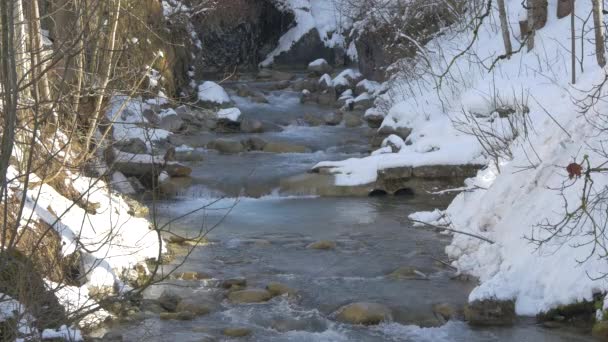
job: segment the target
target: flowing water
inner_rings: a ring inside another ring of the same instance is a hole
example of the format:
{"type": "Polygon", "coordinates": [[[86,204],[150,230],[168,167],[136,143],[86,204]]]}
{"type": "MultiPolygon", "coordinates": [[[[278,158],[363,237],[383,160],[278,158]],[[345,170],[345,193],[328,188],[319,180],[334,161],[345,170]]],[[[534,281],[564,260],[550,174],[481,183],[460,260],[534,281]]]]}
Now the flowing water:
{"type": "MultiPolygon", "coordinates": [[[[151,313],[138,322],[117,328],[127,341],[222,341],[231,339],[222,335],[222,329],[241,326],[251,330],[251,335],[237,340],[262,341],[587,341],[589,337],[565,329],[550,330],[538,326],[533,319],[520,319],[514,327],[476,329],[457,319],[440,326],[432,311],[433,304],[448,304],[461,309],[474,283],[454,277],[454,270],[442,263],[444,247],[450,240],[449,236],[425,229],[413,227],[407,219],[409,213],[447,205],[445,199],[430,203],[411,197],[323,198],[286,196],[276,190],[281,178],[304,172],[318,161],[360,156],[369,148],[366,128],[300,126],[297,119],[307,112],[322,114],[332,109],[300,104],[298,94],[287,91],[266,91],[270,104],[257,104],[236,96],[236,102],[246,116],[277,123],[284,127],[284,131],[258,134],[266,140],[306,145],[312,153],[292,154],[244,153],[236,155],[221,155],[212,151],[204,151],[205,161],[193,164],[193,184],[174,198],[156,203],[162,222],[191,213],[170,225],[171,230],[181,235],[196,236],[201,230],[207,233],[209,245],[195,248],[182,267],[181,271],[198,271],[211,275],[213,279],[200,282],[174,280],[152,288],[145,294],[149,298],[157,297],[167,287],[186,295],[208,298],[219,303],[219,307],[210,314],[188,321],[166,321],[151,313]],[[247,278],[248,287],[263,288],[270,282],[280,282],[298,291],[295,297],[277,297],[264,304],[234,305],[225,300],[217,285],[221,279],[247,278]],[[393,321],[370,327],[337,323],[331,313],[345,304],[362,301],[385,304],[393,310],[393,321]],[[403,266],[415,268],[424,275],[416,279],[395,279],[386,275],[403,266]],[[308,249],[308,244],[321,240],[332,240],[337,246],[329,250],[308,249]]],[[[265,90],[270,84],[250,83],[254,87],[265,90]]],[[[243,134],[232,134],[232,138],[241,138],[243,134]]]]}

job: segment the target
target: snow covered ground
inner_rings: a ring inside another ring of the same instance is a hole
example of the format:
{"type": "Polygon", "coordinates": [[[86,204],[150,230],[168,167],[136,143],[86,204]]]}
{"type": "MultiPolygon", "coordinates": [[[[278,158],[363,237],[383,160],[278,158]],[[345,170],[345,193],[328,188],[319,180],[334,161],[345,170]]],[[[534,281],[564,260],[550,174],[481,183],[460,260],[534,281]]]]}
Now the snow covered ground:
{"type": "MultiPolygon", "coordinates": [[[[446,32],[426,45],[426,62],[420,57],[410,70],[431,70],[417,79],[400,73],[388,83],[391,90],[375,102],[389,109],[375,108],[370,111],[386,113],[383,126],[411,128],[412,132],[396,154],[385,147],[367,158],[321,163],[317,167],[331,167],[338,185],[354,185],[374,182],[378,170],[389,167],[446,164],[488,163],[488,167],[466,182],[467,192],[460,193],[445,212],[420,213],[410,218],[477,234],[496,242],[492,244],[458,233],[446,251],[459,271],[477,276],[481,283],[470,295],[470,300],[486,298],[515,299],[517,314],[533,315],[559,305],[592,298],[593,293],[608,291],[607,280],[592,280],[608,272],[608,264],[600,256],[606,243],[605,235],[593,235],[592,218],[604,222],[606,217],[599,209],[577,225],[571,224],[572,236],[555,238],[540,247],[529,240],[547,238],[549,233],[541,225],[558,222],[580,205],[584,179],[569,179],[566,167],[573,162],[582,163],[583,157],[588,154],[592,167],[603,164],[607,159],[597,152],[603,150],[603,137],[595,124],[602,121],[600,114],[608,109],[601,100],[585,118],[580,113],[575,99],[583,99],[593,87],[603,81],[605,72],[598,67],[594,54],[593,31],[589,29],[585,41],[577,40],[577,47],[584,46],[585,58],[577,63],[577,86],[570,85],[570,35],[570,19],[556,19],[556,2],[549,2],[547,25],[536,33],[534,49],[529,53],[525,47],[508,59],[501,60],[489,71],[491,64],[504,50],[496,7],[482,25],[470,51],[455,61],[448,74],[439,81],[449,62],[472,41],[472,32],[446,32]],[[490,155],[471,133],[484,129],[495,131],[504,142],[500,156],[490,155]],[[504,107],[516,109],[514,113],[500,113],[504,107]],[[563,197],[558,189],[565,187],[563,197]],[[598,244],[590,243],[597,237],[598,244]],[[585,68],[581,73],[579,62],[585,68]]],[[[506,0],[514,51],[520,47],[519,19],[524,11],[519,0],[506,0]]],[[[605,174],[594,173],[591,193],[598,194],[608,183],[605,174]]],[[[577,2],[576,13],[591,13],[591,2],[577,2]]],[[[576,21],[579,31],[583,21],[576,21]]]]}

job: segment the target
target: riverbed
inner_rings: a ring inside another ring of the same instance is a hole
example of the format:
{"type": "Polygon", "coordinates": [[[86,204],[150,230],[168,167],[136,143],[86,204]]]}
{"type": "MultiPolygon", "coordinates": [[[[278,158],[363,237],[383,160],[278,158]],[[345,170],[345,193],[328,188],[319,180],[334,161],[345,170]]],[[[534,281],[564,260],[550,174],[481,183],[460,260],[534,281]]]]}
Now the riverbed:
{"type": "MultiPolygon", "coordinates": [[[[154,310],[144,310],[140,320],[115,327],[125,341],[222,341],[226,340],[261,341],[587,341],[591,338],[573,329],[548,329],[537,324],[535,320],[522,318],[512,327],[473,328],[463,321],[461,311],[475,282],[456,274],[443,251],[452,236],[433,230],[413,226],[407,218],[410,213],[444,207],[449,203],[449,197],[403,196],[326,198],[285,193],[280,187],[281,179],[304,173],[319,161],[344,159],[361,156],[369,152],[370,129],[366,127],[326,126],[310,127],[300,120],[307,113],[322,115],[335,109],[309,104],[300,104],[299,93],[288,90],[273,90],[272,82],[247,82],[249,86],[265,94],[269,103],[259,103],[231,94],[244,116],[264,120],[282,127],[282,131],[248,134],[201,133],[196,139],[213,139],[219,136],[237,139],[254,135],[273,142],[303,145],[310,150],[306,153],[274,153],[254,152],[226,155],[200,148],[204,161],[188,163],[193,168],[192,184],[171,197],[154,204],[161,224],[185,216],[167,226],[175,234],[192,237],[204,233],[207,243],[193,249],[187,259],[180,256],[163,268],[167,271],[178,264],[180,272],[198,272],[210,278],[198,281],[170,280],[146,290],[145,297],[152,300],[169,288],[184,297],[191,296],[207,299],[215,304],[211,313],[189,320],[162,320],[154,310]],[[252,304],[234,304],[225,298],[226,291],[217,286],[227,279],[245,279],[249,288],[263,288],[274,281],[293,289],[293,294],[278,296],[264,303],[252,304]],[[354,325],[337,322],[334,314],[340,307],[354,302],[374,302],[390,307],[392,319],[375,326],[354,325]],[[222,333],[228,328],[241,328],[247,330],[247,337],[229,338],[222,333]],[[454,309],[453,318],[446,322],[434,309],[439,305],[454,309]],[[414,276],[401,277],[393,272],[400,269],[414,270],[414,276]],[[331,242],[331,247],[324,249],[310,248],[318,241],[331,242]]],[[[238,82],[224,85],[233,90],[238,82]]]]}

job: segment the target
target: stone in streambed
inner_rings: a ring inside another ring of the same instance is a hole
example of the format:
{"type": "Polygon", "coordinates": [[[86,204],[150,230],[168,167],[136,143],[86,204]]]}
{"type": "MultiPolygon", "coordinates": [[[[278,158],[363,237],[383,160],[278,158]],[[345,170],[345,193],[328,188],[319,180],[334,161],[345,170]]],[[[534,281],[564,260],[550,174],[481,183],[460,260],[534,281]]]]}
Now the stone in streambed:
{"type": "Polygon", "coordinates": [[[265,287],[272,296],[280,296],[286,294],[290,295],[290,296],[294,295],[298,292],[284,284],[276,282],[271,282],[265,287]]]}
{"type": "Polygon", "coordinates": [[[241,141],[241,143],[247,151],[263,151],[265,146],[267,145],[267,143],[264,139],[257,137],[251,137],[241,141]]]}
{"type": "Polygon", "coordinates": [[[260,133],[264,132],[264,124],[260,121],[255,119],[249,118],[244,118],[241,122],[240,128],[242,132],[247,133],[260,133]]]}
{"type": "Polygon", "coordinates": [[[238,338],[239,337],[245,337],[251,335],[252,333],[251,329],[245,328],[227,328],[222,331],[225,336],[238,338]]]}
{"type": "Polygon", "coordinates": [[[161,307],[166,310],[170,312],[175,312],[178,304],[181,299],[177,294],[169,290],[164,290],[158,300],[161,307]]]}
{"type": "Polygon", "coordinates": [[[307,153],[311,151],[307,147],[303,146],[285,143],[268,142],[264,147],[263,151],[269,153],[307,153]]]}
{"type": "Polygon", "coordinates": [[[353,113],[348,113],[344,115],[344,120],[346,127],[352,128],[354,127],[358,127],[362,125],[363,121],[360,116],[357,115],[353,113]]]}
{"type": "Polygon", "coordinates": [[[390,273],[387,277],[395,279],[404,280],[427,280],[428,276],[422,272],[413,267],[407,266],[402,266],[390,273]]]}
{"type": "Polygon", "coordinates": [[[229,139],[220,138],[215,140],[214,140],[207,144],[207,148],[216,150],[224,154],[234,154],[239,153],[244,151],[244,148],[240,141],[231,140],[229,139]]]}
{"type": "Polygon", "coordinates": [[[208,314],[213,311],[217,309],[218,305],[214,303],[203,298],[193,297],[191,298],[186,298],[180,301],[177,306],[176,309],[177,312],[189,312],[196,316],[200,316],[208,314]]]}
{"type": "Polygon", "coordinates": [[[182,311],[184,312],[166,312],[160,313],[160,319],[165,320],[184,320],[182,321],[192,320],[196,317],[195,316],[192,312],[186,311],[182,311]]]}
{"type": "Polygon", "coordinates": [[[344,115],[340,112],[331,112],[333,113],[329,113],[325,114],[323,119],[326,125],[334,126],[338,125],[342,122],[343,116],[344,115]]]}
{"type": "Polygon", "coordinates": [[[335,249],[336,247],[336,243],[332,241],[325,240],[321,240],[310,244],[306,247],[309,249],[326,250],[335,249]]]}
{"type": "Polygon", "coordinates": [[[513,300],[496,300],[486,299],[484,300],[477,300],[470,303],[466,306],[464,312],[466,321],[468,321],[470,325],[481,326],[502,326],[513,325],[516,317],[515,312],[515,305],[513,300]]]}
{"type": "Polygon", "coordinates": [[[392,313],[391,309],[384,305],[376,303],[366,302],[360,302],[347,305],[339,309],[335,314],[336,320],[345,323],[353,324],[374,325],[378,324],[384,321],[388,321],[392,320],[392,313]]]}
{"type": "Polygon", "coordinates": [[[228,295],[228,299],[233,303],[239,304],[252,303],[259,303],[268,301],[272,298],[272,294],[268,291],[264,289],[248,289],[232,292],[228,295]]]}

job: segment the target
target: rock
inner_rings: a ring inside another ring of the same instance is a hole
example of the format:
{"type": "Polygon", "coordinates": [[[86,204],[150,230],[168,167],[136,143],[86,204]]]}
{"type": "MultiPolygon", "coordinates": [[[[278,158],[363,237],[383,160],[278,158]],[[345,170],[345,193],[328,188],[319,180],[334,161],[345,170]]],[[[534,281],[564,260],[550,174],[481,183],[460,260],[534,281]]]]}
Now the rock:
{"type": "Polygon", "coordinates": [[[272,297],[271,293],[264,289],[248,289],[232,292],[228,295],[228,299],[232,302],[237,304],[250,303],[258,303],[265,302],[271,299],[272,297]]]}
{"type": "Polygon", "coordinates": [[[286,81],[293,80],[296,76],[292,74],[289,73],[276,70],[268,69],[263,69],[258,73],[257,78],[262,79],[271,79],[277,81],[286,81]]]}
{"type": "Polygon", "coordinates": [[[147,108],[143,110],[142,114],[145,119],[150,123],[153,125],[158,125],[160,122],[160,118],[158,114],[158,113],[151,109],[147,108]]]}
{"type": "Polygon", "coordinates": [[[175,159],[176,161],[185,162],[199,162],[204,160],[204,152],[200,151],[192,150],[188,150],[190,151],[177,151],[175,155],[175,159]]]}
{"type": "Polygon", "coordinates": [[[318,81],[318,88],[323,91],[329,89],[333,87],[332,84],[332,79],[330,75],[328,74],[323,74],[318,81]]]}
{"type": "Polygon", "coordinates": [[[428,276],[415,268],[410,266],[402,266],[390,273],[387,277],[395,279],[404,280],[424,280],[428,279],[428,276]]]}
{"type": "Polygon", "coordinates": [[[165,320],[184,320],[182,321],[192,320],[196,317],[195,316],[192,312],[185,311],[183,312],[166,312],[160,313],[160,319],[165,320]]]}
{"type": "Polygon", "coordinates": [[[222,138],[218,139],[214,140],[207,144],[207,148],[216,150],[224,154],[234,154],[239,153],[244,151],[244,146],[238,141],[222,138]]]}
{"type": "Polygon", "coordinates": [[[344,120],[346,127],[352,128],[361,126],[363,122],[360,116],[357,115],[353,113],[346,113],[344,116],[344,120]]]}
{"type": "Polygon", "coordinates": [[[404,147],[405,149],[406,143],[399,136],[392,134],[391,134],[382,142],[381,147],[386,147],[390,148],[392,153],[397,153],[403,149],[404,147]]]}
{"type": "Polygon", "coordinates": [[[236,92],[238,96],[243,97],[251,97],[255,95],[255,93],[248,84],[238,84],[236,87],[236,92]]]}
{"type": "Polygon", "coordinates": [[[271,85],[271,89],[276,90],[282,90],[287,88],[291,86],[291,81],[289,80],[284,80],[275,83],[271,85]]]}
{"type": "Polygon", "coordinates": [[[325,59],[317,59],[309,64],[308,67],[308,71],[312,73],[317,76],[320,76],[327,73],[332,73],[333,69],[325,59]]]}
{"type": "Polygon", "coordinates": [[[160,128],[174,133],[178,132],[185,128],[185,124],[183,120],[177,115],[169,115],[161,118],[159,125],[160,128]]]}
{"type": "Polygon", "coordinates": [[[229,337],[233,337],[236,338],[241,337],[245,337],[251,335],[252,333],[251,329],[245,328],[227,328],[223,330],[223,334],[229,337]]]}
{"type": "Polygon", "coordinates": [[[412,129],[408,127],[394,127],[386,125],[384,125],[378,130],[378,134],[382,136],[388,137],[389,135],[394,134],[398,136],[405,141],[410,135],[412,131],[412,129]]]}
{"type": "Polygon", "coordinates": [[[245,133],[262,133],[264,130],[264,126],[262,122],[258,120],[250,118],[244,118],[241,122],[240,126],[240,130],[245,133]]]}
{"type": "Polygon", "coordinates": [[[336,102],[336,91],[332,88],[328,88],[330,89],[325,90],[318,94],[316,99],[318,104],[325,106],[333,106],[336,102]]]}
{"type": "Polygon", "coordinates": [[[379,128],[384,120],[385,116],[385,114],[381,112],[376,108],[369,108],[365,113],[364,118],[370,128],[379,128]]]}
{"type": "Polygon", "coordinates": [[[159,190],[163,193],[169,195],[177,195],[183,190],[188,188],[192,183],[192,179],[188,177],[171,177],[167,175],[166,171],[163,171],[158,179],[159,190]]]}
{"type": "Polygon", "coordinates": [[[333,126],[339,125],[342,122],[343,116],[342,112],[338,111],[334,112],[333,112],[325,114],[323,119],[325,123],[325,124],[333,126]]]}
{"type": "Polygon", "coordinates": [[[252,98],[251,96],[251,100],[256,103],[269,103],[269,100],[261,93],[256,93],[252,98]]]}
{"type": "Polygon", "coordinates": [[[309,149],[304,146],[290,144],[286,143],[269,142],[264,146],[263,151],[269,153],[306,153],[310,151],[309,149]]]}
{"type": "Polygon", "coordinates": [[[247,151],[263,151],[264,147],[266,146],[267,142],[261,138],[257,137],[251,137],[241,141],[241,143],[247,151]]]}
{"type": "Polygon", "coordinates": [[[300,92],[304,90],[307,90],[313,92],[317,91],[319,86],[316,80],[306,78],[308,79],[303,79],[295,81],[293,84],[293,90],[296,91],[300,92]]]}
{"type": "Polygon", "coordinates": [[[161,307],[169,312],[176,312],[176,309],[178,304],[181,299],[177,294],[169,290],[164,290],[158,300],[161,307]]]}
{"type": "Polygon", "coordinates": [[[471,325],[482,326],[498,326],[513,325],[516,317],[515,312],[515,306],[514,301],[510,300],[506,301],[502,300],[495,300],[487,299],[485,300],[479,300],[469,303],[464,309],[465,318],[471,325]]]}
{"type": "Polygon", "coordinates": [[[354,324],[375,325],[384,321],[388,321],[392,320],[392,313],[391,309],[384,305],[376,303],[362,302],[358,302],[347,305],[339,309],[335,314],[337,320],[344,323],[354,324]]]}
{"type": "Polygon", "coordinates": [[[144,154],[148,152],[147,145],[142,139],[138,138],[131,138],[133,139],[118,141],[114,144],[115,148],[121,151],[134,154],[144,154]]]}
{"type": "Polygon", "coordinates": [[[223,107],[230,106],[232,101],[227,93],[222,86],[214,82],[210,81],[206,81],[198,86],[198,95],[199,105],[205,107],[211,108],[219,106],[223,107]]]}
{"type": "Polygon", "coordinates": [[[235,278],[231,279],[227,279],[223,281],[220,285],[223,289],[228,289],[234,286],[239,286],[246,287],[247,285],[247,280],[244,278],[235,278]]]}
{"type": "Polygon", "coordinates": [[[310,244],[305,248],[311,249],[324,250],[328,250],[336,248],[336,243],[332,241],[325,240],[321,240],[310,244]]]}
{"type": "Polygon", "coordinates": [[[177,312],[189,312],[196,316],[200,316],[208,314],[213,311],[217,309],[218,305],[212,302],[207,300],[194,297],[195,298],[187,298],[180,301],[177,306],[176,309],[177,312]]]}
{"type": "Polygon", "coordinates": [[[175,278],[185,280],[198,280],[209,279],[213,278],[209,275],[205,273],[193,271],[188,272],[174,273],[175,278]]]}
{"type": "Polygon", "coordinates": [[[310,113],[306,113],[303,118],[304,122],[310,126],[312,126],[314,127],[322,125],[324,122],[324,120],[316,115],[310,113]]]}
{"type": "Polygon", "coordinates": [[[356,85],[356,86],[355,90],[357,94],[361,94],[365,93],[377,95],[375,94],[381,89],[382,85],[378,82],[372,81],[366,79],[361,81],[356,85]]]}
{"type": "Polygon", "coordinates": [[[440,303],[442,304],[437,304],[433,305],[433,313],[439,318],[440,318],[445,321],[456,318],[457,314],[457,312],[455,308],[450,304],[446,303],[440,303]]]}
{"type": "Polygon", "coordinates": [[[412,177],[428,179],[463,179],[473,177],[476,175],[479,169],[484,167],[481,165],[430,165],[428,166],[420,166],[412,169],[412,177]]]}
{"type": "Polygon", "coordinates": [[[286,294],[290,295],[294,295],[298,292],[296,290],[292,289],[286,285],[276,282],[270,282],[266,287],[266,288],[270,293],[273,296],[280,296],[286,294]]]}
{"type": "Polygon", "coordinates": [[[165,171],[172,177],[188,177],[192,171],[192,169],[176,162],[166,162],[163,157],[144,154],[134,154],[116,151],[113,165],[115,170],[121,172],[127,176],[142,176],[157,175],[160,173],[161,169],[165,171]]]}
{"type": "Polygon", "coordinates": [[[374,99],[367,93],[362,93],[362,94],[358,96],[353,100],[354,102],[354,109],[357,110],[366,110],[370,108],[374,105],[374,99]]]}

